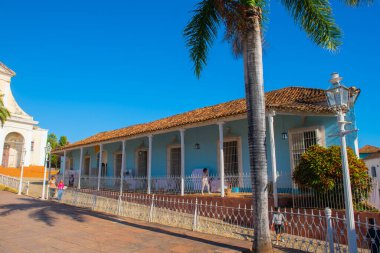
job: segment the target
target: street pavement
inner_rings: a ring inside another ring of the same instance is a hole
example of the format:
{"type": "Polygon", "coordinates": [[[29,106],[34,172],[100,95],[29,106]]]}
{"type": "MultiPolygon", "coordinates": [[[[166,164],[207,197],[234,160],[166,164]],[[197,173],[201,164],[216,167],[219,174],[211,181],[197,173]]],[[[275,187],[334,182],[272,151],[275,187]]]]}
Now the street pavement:
{"type": "Polygon", "coordinates": [[[241,252],[250,247],[250,242],[231,239],[210,235],[129,219],[124,219],[62,204],[54,202],[40,200],[7,192],[0,191],[0,252],[8,253],[19,252],[100,252],[212,252],[241,252]]]}

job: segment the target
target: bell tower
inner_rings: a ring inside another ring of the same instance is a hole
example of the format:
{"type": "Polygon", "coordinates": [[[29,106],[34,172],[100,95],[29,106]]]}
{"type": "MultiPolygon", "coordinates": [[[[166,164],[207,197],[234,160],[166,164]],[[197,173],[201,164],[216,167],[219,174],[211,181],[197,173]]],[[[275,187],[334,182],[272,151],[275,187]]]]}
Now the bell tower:
{"type": "Polygon", "coordinates": [[[22,162],[25,166],[34,165],[42,166],[44,163],[44,149],[46,145],[48,131],[39,127],[37,122],[18,105],[12,93],[11,86],[11,79],[17,74],[1,62],[0,63],[0,93],[3,97],[4,106],[9,110],[10,116],[6,121],[3,127],[0,126],[0,165],[7,167],[20,167],[22,162]]]}

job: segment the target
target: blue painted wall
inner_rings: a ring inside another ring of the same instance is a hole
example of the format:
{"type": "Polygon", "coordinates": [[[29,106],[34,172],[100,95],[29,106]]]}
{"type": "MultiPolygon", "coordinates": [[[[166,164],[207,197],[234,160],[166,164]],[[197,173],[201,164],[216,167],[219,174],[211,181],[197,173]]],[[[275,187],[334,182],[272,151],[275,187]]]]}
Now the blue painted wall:
{"type": "MultiPolygon", "coordinates": [[[[294,129],[315,126],[323,126],[325,130],[325,142],[327,146],[334,145],[340,145],[340,141],[338,137],[329,137],[327,136],[338,132],[336,117],[275,115],[274,120],[274,125],[276,149],[277,167],[279,175],[279,187],[291,187],[291,167],[290,162],[289,139],[283,140],[282,133],[286,132],[290,129],[294,129]]],[[[218,125],[211,125],[185,130],[185,174],[189,176],[194,169],[208,167],[211,174],[218,174],[218,139],[219,134],[218,125]],[[200,149],[194,149],[195,143],[200,143],[200,149]]],[[[179,131],[174,131],[169,133],[156,135],[153,135],[152,176],[167,176],[167,149],[169,145],[176,144],[180,144],[180,135],[179,131]]],[[[249,154],[247,138],[247,120],[244,119],[231,122],[227,122],[224,126],[224,134],[225,138],[232,137],[241,137],[242,159],[243,172],[249,173],[249,154]]],[[[136,150],[140,147],[148,148],[148,137],[126,141],[126,160],[125,169],[132,170],[134,175],[136,175],[136,150]]],[[[121,142],[116,143],[106,144],[102,147],[107,154],[107,161],[102,161],[107,163],[107,176],[114,177],[114,154],[121,151],[121,142]]],[[[91,169],[97,173],[97,159],[94,147],[84,148],[84,153],[91,156],[91,169]]],[[[269,136],[267,139],[268,177],[270,181],[272,177],[271,168],[269,136]]],[[[71,152],[74,159],[74,168],[79,170],[79,150],[75,150],[71,152]]],[[[354,149],[354,143],[355,133],[347,137],[347,144],[354,149]]]]}

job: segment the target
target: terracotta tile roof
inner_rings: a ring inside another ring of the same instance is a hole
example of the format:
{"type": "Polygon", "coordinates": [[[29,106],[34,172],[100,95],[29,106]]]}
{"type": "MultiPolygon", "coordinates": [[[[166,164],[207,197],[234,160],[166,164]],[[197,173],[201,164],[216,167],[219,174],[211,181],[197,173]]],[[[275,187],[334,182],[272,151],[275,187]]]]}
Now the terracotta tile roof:
{"type": "Polygon", "coordinates": [[[364,160],[369,160],[373,159],[380,158],[380,150],[376,152],[374,152],[372,153],[363,159],[364,160]]]}
{"type": "MultiPolygon", "coordinates": [[[[246,106],[244,98],[231,101],[190,111],[147,123],[135,125],[115,130],[100,133],[74,143],[67,145],[62,149],[65,149],[119,139],[126,138],[138,135],[154,133],[158,131],[173,129],[211,120],[222,119],[235,116],[240,116],[246,114],[246,106]]],[[[295,87],[288,87],[281,89],[272,91],[266,93],[266,106],[267,110],[273,110],[287,112],[298,112],[321,113],[330,114],[331,110],[328,108],[324,90],[318,89],[295,87]]]]}
{"type": "Polygon", "coordinates": [[[367,145],[363,146],[363,147],[359,149],[359,153],[374,153],[380,151],[380,148],[374,146],[368,145],[367,145]]]}

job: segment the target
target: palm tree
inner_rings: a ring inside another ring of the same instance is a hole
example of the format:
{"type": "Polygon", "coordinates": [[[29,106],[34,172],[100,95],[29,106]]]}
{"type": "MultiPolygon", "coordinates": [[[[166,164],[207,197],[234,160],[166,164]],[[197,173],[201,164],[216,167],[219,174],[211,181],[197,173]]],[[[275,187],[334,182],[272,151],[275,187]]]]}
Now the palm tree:
{"type": "Polygon", "coordinates": [[[10,118],[10,113],[6,108],[4,105],[3,99],[3,95],[0,95],[0,119],[1,125],[2,127],[9,116],[10,118]]]}
{"type": "MultiPolygon", "coordinates": [[[[198,79],[203,68],[206,64],[208,50],[217,36],[218,28],[222,23],[225,28],[225,39],[232,44],[233,52],[238,56],[243,54],[248,125],[248,137],[254,208],[254,225],[255,229],[253,247],[254,252],[268,252],[272,249],[270,236],[268,214],[267,167],[265,141],[266,132],[265,115],[265,100],[263,82],[262,43],[262,26],[265,21],[265,12],[268,7],[269,0],[201,0],[194,11],[194,15],[185,28],[184,32],[191,59],[194,63],[194,70],[198,79]]],[[[334,20],[329,0],[280,0],[295,21],[318,46],[330,50],[335,51],[341,43],[341,32],[334,20]]],[[[363,2],[370,3],[371,0],[364,1],[356,0],[344,0],[348,6],[357,6],[363,2]]]]}

